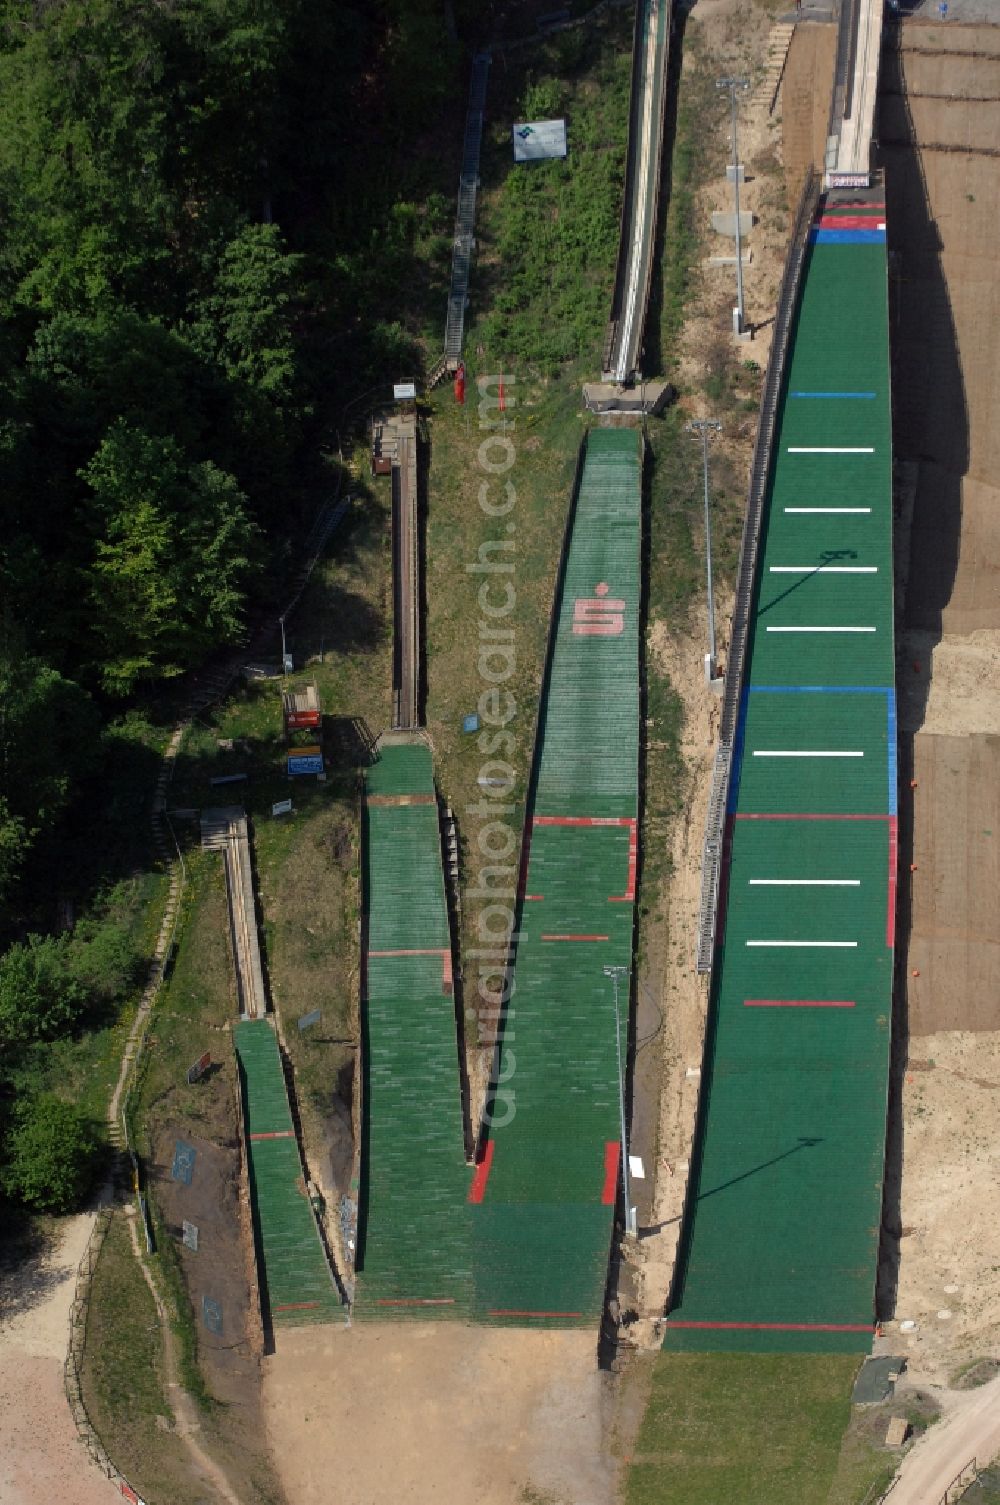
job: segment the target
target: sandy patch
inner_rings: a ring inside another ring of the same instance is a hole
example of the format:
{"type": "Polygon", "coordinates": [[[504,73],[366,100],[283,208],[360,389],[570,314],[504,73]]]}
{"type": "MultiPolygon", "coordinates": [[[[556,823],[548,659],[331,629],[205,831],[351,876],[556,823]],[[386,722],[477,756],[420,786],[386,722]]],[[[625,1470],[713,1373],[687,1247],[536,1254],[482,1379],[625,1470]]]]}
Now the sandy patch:
{"type": "Polygon", "coordinates": [[[290,1499],[327,1503],[334,1495],[354,1505],[383,1505],[395,1499],[414,1505],[521,1505],[538,1497],[550,1505],[611,1505],[616,1498],[617,1464],[609,1455],[613,1398],[610,1378],[597,1371],[594,1335],[584,1332],[526,1332],[457,1325],[421,1323],[280,1331],[275,1354],[265,1361],[264,1388],[270,1445],[290,1499]]]}

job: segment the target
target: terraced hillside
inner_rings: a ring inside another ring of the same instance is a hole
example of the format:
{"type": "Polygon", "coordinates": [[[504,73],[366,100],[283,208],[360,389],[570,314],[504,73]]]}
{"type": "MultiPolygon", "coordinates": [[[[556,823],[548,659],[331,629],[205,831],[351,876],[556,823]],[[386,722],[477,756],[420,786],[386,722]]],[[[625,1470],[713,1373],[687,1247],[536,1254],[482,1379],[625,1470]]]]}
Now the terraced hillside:
{"type": "Polygon", "coordinates": [[[891,445],[884,201],[880,187],[867,194],[831,193],[822,201],[813,227],[777,431],[762,533],[750,645],[727,827],[727,886],[714,968],[698,1142],[665,1346],[675,1349],[861,1351],[870,1346],[881,1200],[894,938],[897,788],[893,630],[891,445]]]}

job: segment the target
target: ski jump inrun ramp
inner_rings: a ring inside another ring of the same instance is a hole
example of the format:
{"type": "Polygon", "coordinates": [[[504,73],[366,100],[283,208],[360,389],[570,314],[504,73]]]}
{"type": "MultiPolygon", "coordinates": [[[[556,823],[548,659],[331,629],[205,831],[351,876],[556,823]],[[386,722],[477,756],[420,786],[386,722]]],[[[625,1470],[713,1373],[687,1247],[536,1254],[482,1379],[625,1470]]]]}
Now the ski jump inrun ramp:
{"type": "Polygon", "coordinates": [[[878,183],[869,192],[832,191],[822,199],[811,227],[793,341],[781,396],[763,518],[725,833],[725,857],[696,1149],[665,1343],[671,1349],[863,1351],[870,1349],[880,1220],[892,992],[897,856],[897,788],[893,626],[892,494],[885,205],[878,183]]]}

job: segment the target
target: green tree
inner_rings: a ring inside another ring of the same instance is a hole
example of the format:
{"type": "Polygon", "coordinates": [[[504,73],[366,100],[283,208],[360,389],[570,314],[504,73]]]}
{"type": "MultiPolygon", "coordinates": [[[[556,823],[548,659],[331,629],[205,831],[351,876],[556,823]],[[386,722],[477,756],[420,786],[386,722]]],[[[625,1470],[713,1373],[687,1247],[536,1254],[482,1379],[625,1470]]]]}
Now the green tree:
{"type": "Polygon", "coordinates": [[[44,937],[32,934],[25,943],[12,945],[0,958],[0,1061],[16,1059],[28,1045],[41,1040],[52,1039],[70,1032],[78,1022],[89,1001],[87,986],[74,972],[67,942],[63,937],[44,937]]]}
{"type": "Polygon", "coordinates": [[[5,1162],[0,1177],[6,1193],[34,1211],[62,1214],[73,1211],[80,1206],[93,1180],[97,1159],[97,1141],[87,1121],[74,1107],[49,1094],[43,1094],[15,1108],[12,1125],[6,1137],[5,1162]]]}
{"type": "Polygon", "coordinates": [[[0,651],[0,800],[5,801],[6,819],[20,822],[22,839],[30,841],[41,831],[50,828],[69,800],[80,778],[94,767],[99,726],[98,712],[86,692],[32,655],[19,650],[13,638],[0,651]]]}
{"type": "Polygon", "coordinates": [[[296,355],[292,319],[302,295],[301,271],[304,258],[287,251],[280,228],[273,223],[246,226],[226,245],[218,259],[211,292],[200,300],[194,330],[199,347],[209,352],[230,378],[284,408],[293,398],[296,379],[296,355]]]}
{"type": "Polygon", "coordinates": [[[5,798],[0,795],[0,914],[8,901],[16,885],[29,845],[23,820],[12,814],[5,798]]]}
{"type": "Polygon", "coordinates": [[[247,515],[246,499],[234,478],[209,461],[191,463],[174,439],[155,437],[120,420],[112,426],[83,475],[92,492],[91,515],[96,536],[92,560],[86,574],[92,629],[98,650],[96,666],[105,688],[112,694],[127,694],[139,680],[174,676],[210,650],[235,640],[241,632],[247,589],[253,574],[258,531],[247,515]]]}

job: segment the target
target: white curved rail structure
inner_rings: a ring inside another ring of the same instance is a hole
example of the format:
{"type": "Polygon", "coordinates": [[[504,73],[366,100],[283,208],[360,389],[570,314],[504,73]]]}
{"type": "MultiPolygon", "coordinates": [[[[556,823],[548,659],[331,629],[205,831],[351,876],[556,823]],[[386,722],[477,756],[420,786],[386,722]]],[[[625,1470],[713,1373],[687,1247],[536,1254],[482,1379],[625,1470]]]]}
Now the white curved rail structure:
{"type": "Polygon", "coordinates": [[[672,0],[641,0],[637,21],[635,66],[630,129],[629,160],[610,343],[606,352],[604,379],[622,385],[634,377],[638,369],[649,291],[659,194],[668,51],[672,0]]]}

